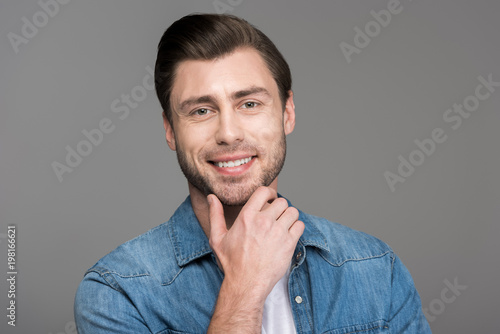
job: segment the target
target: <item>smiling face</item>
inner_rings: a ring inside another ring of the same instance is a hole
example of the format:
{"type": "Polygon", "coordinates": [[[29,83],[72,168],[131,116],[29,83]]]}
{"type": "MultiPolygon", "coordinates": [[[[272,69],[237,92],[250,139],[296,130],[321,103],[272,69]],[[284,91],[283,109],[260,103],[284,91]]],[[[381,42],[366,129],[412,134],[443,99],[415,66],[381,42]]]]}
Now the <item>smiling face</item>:
{"type": "Polygon", "coordinates": [[[164,119],[167,141],[171,149],[176,151],[180,166],[191,186],[189,191],[197,191],[205,196],[211,193],[215,194],[224,205],[243,205],[260,185],[276,187],[277,177],[284,163],[286,148],[285,136],[293,131],[295,120],[293,97],[292,92],[283,109],[276,83],[262,58],[256,50],[244,47],[222,58],[211,60],[190,60],[180,63],[177,69],[171,95],[172,117],[173,127],[164,119]]]}

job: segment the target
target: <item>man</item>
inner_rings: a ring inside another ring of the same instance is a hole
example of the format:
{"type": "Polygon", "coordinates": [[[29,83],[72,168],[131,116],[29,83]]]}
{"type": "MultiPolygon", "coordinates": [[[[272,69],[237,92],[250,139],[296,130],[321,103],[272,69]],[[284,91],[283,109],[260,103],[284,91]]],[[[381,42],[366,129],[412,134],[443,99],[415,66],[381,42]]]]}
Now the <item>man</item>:
{"type": "Polygon", "coordinates": [[[390,248],[374,237],[299,211],[277,193],[277,177],[285,161],[286,136],[294,130],[295,116],[290,70],[282,55],[265,35],[242,19],[225,15],[190,15],[179,20],[167,29],[159,44],[155,73],[157,93],[161,103],[168,146],[176,152],[180,167],[187,179],[190,195],[167,222],[120,246],[88,270],[78,290],[75,302],[75,316],[79,333],[371,333],[429,333],[429,327],[422,313],[420,300],[409,273],[390,248]]]}

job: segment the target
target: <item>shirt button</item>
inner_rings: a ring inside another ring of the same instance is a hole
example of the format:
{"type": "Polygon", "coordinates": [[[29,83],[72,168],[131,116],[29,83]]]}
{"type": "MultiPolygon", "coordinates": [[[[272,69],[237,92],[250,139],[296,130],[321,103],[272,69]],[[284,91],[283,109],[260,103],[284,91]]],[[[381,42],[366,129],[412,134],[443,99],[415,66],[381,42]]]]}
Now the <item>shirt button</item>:
{"type": "Polygon", "coordinates": [[[302,254],[301,252],[298,252],[296,256],[296,260],[299,260],[301,258],[302,254]]]}
{"type": "Polygon", "coordinates": [[[297,296],[295,297],[295,301],[297,304],[301,304],[302,302],[303,301],[301,296],[297,296]]]}

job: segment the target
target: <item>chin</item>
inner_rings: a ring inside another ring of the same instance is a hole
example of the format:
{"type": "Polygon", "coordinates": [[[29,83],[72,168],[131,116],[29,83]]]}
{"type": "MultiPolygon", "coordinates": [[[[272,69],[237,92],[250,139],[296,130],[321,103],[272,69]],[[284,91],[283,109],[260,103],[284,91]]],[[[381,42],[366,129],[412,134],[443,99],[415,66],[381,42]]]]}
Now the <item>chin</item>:
{"type": "Polygon", "coordinates": [[[223,205],[230,206],[241,206],[245,205],[253,193],[257,188],[256,186],[255,189],[251,189],[247,188],[243,189],[235,189],[233,188],[229,189],[225,189],[221,191],[215,191],[214,193],[219,199],[223,205]]]}
{"type": "Polygon", "coordinates": [[[241,206],[245,205],[255,191],[259,186],[266,185],[261,182],[256,182],[252,184],[229,184],[216,187],[213,188],[213,192],[219,199],[223,205],[230,206],[241,206]]]}

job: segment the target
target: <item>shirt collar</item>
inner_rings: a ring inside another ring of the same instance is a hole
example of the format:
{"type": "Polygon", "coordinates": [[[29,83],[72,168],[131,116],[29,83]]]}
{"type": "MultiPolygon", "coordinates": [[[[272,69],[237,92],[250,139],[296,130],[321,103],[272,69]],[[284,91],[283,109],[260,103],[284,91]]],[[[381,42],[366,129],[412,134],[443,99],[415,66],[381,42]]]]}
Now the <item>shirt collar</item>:
{"type": "MultiPolygon", "coordinates": [[[[194,260],[212,253],[208,240],[193,210],[191,203],[190,196],[188,196],[183,203],[179,206],[170,220],[168,232],[173,245],[177,263],[181,267],[189,263],[194,260]]],[[[305,225],[305,229],[303,234],[298,241],[305,246],[317,247],[328,252],[330,251],[327,241],[323,233],[317,227],[310,215],[306,214],[299,210],[299,220],[303,221],[305,225]]],[[[287,199],[289,206],[293,206],[289,200],[287,199]]]]}
{"type": "Polygon", "coordinates": [[[178,265],[181,267],[189,263],[194,260],[211,253],[212,251],[209,245],[208,239],[203,230],[193,210],[191,203],[190,196],[188,196],[183,203],[179,206],[170,220],[169,229],[168,229],[173,246],[178,265]]]}
{"type": "MultiPolygon", "coordinates": [[[[328,252],[330,251],[325,235],[319,230],[314,222],[314,217],[303,212],[299,210],[299,220],[303,222],[305,226],[304,231],[302,235],[299,239],[299,243],[301,243],[305,246],[310,246],[319,248],[324,250],[328,252]]],[[[286,198],[289,206],[296,207],[286,198]]],[[[283,197],[279,193],[277,197],[283,197]]]]}

